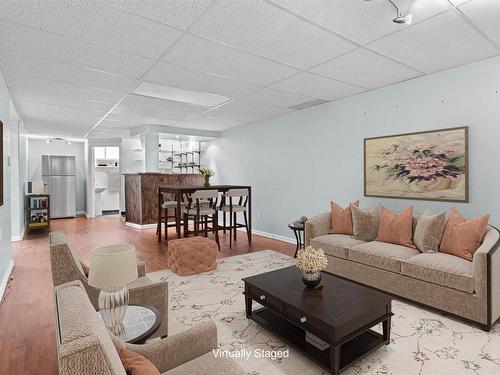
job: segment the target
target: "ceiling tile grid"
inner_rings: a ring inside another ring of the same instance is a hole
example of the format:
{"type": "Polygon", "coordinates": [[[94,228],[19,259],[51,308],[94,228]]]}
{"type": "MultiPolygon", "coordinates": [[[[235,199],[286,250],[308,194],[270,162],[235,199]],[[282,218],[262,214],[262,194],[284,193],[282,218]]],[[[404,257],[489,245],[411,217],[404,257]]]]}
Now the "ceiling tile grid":
{"type": "Polygon", "coordinates": [[[412,25],[392,23],[396,10],[388,0],[147,0],[88,0],[72,1],[50,0],[6,0],[0,3],[0,68],[11,90],[21,116],[30,132],[63,135],[65,128],[69,136],[83,136],[98,123],[91,136],[103,136],[125,132],[134,127],[149,125],[165,125],[207,130],[221,130],[290,112],[292,107],[320,99],[330,101],[500,54],[500,0],[395,0],[403,14],[412,13],[412,25]],[[146,82],[229,97],[230,101],[215,109],[131,94],[132,89],[142,82],[146,82]]]}

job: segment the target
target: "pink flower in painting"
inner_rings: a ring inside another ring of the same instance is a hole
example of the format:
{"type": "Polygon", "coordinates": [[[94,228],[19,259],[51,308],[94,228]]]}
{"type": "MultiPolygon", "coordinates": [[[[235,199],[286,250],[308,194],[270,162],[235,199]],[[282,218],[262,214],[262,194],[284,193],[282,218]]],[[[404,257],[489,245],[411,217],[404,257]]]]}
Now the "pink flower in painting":
{"type": "Polygon", "coordinates": [[[439,149],[434,152],[434,154],[439,155],[444,155],[448,157],[451,157],[457,154],[457,151],[452,149],[439,149]]]}
{"type": "Polygon", "coordinates": [[[411,160],[406,164],[405,169],[409,172],[409,176],[422,177],[431,177],[438,173],[442,171],[446,165],[444,161],[436,158],[430,157],[420,158],[411,160]]]}
{"type": "Polygon", "coordinates": [[[408,151],[411,152],[422,152],[431,148],[431,146],[426,144],[415,144],[408,147],[407,148],[408,151]]]}

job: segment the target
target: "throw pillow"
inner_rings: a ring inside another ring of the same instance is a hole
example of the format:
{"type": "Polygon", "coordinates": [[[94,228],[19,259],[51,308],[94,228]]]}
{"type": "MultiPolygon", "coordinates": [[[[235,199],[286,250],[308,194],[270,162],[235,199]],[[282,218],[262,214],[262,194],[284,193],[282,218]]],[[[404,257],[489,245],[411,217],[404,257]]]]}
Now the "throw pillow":
{"type": "Polygon", "coordinates": [[[118,349],[118,353],[121,361],[125,369],[127,375],[160,375],[159,370],[147,359],[143,356],[123,347],[118,349]]]}
{"type": "Polygon", "coordinates": [[[330,234],[341,234],[352,235],[353,233],[352,222],[351,205],[359,206],[359,199],[347,207],[343,208],[332,201],[331,204],[331,225],[330,234]]]}
{"type": "Polygon", "coordinates": [[[354,205],[351,205],[351,209],[353,226],[353,238],[364,241],[373,241],[377,236],[379,224],[379,219],[380,215],[381,205],[378,206],[371,209],[362,209],[354,205]]]}
{"type": "Polygon", "coordinates": [[[426,253],[438,252],[439,246],[441,242],[446,225],[446,214],[445,212],[433,215],[430,211],[425,211],[419,218],[416,225],[413,236],[413,242],[419,251],[426,253]]]}
{"type": "Polygon", "coordinates": [[[408,247],[416,248],[415,247],[412,241],[413,206],[412,205],[399,214],[392,213],[383,206],[380,215],[380,222],[376,241],[392,243],[408,247]]]}
{"type": "Polygon", "coordinates": [[[482,242],[486,233],[489,219],[489,215],[485,215],[479,218],[467,220],[454,208],[452,208],[439,250],[444,253],[455,255],[470,261],[472,261],[474,253],[478,249],[482,242]]]}

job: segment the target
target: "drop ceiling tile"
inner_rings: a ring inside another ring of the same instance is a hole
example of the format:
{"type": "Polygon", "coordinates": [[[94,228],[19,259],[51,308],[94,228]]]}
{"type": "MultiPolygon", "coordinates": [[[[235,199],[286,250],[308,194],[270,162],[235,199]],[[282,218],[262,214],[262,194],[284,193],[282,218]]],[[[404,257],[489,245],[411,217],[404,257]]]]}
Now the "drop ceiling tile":
{"type": "Polygon", "coordinates": [[[223,119],[213,118],[209,116],[201,116],[186,122],[177,123],[175,126],[177,127],[195,129],[215,131],[221,131],[230,128],[238,126],[244,123],[240,121],[235,121],[227,120],[223,119]]]}
{"type": "Polygon", "coordinates": [[[132,118],[143,118],[168,121],[185,121],[208,110],[207,108],[203,107],[195,106],[183,103],[135,95],[128,95],[112,113],[122,116],[129,116],[132,118]]]}
{"type": "Polygon", "coordinates": [[[497,46],[500,46],[500,1],[484,0],[475,0],[458,7],[474,24],[497,44],[497,46]]]}
{"type": "MultiPolygon", "coordinates": [[[[393,23],[392,21],[396,15],[396,11],[393,5],[387,0],[380,1],[352,0],[335,1],[329,0],[270,0],[273,2],[322,26],[358,43],[363,44],[376,40],[390,33],[399,31],[408,26],[393,23]]],[[[447,0],[422,0],[418,1],[410,0],[397,0],[396,2],[403,14],[411,13],[413,17],[413,22],[417,22],[452,8],[447,0]]]]}
{"type": "Polygon", "coordinates": [[[212,0],[150,0],[146,1],[142,0],[103,0],[107,4],[118,7],[142,16],[165,24],[183,29],[187,28],[198,18],[199,18],[212,2],[212,0]]]}
{"type": "Polygon", "coordinates": [[[174,65],[163,63],[158,63],[153,68],[144,78],[144,80],[174,87],[190,90],[206,92],[233,98],[238,97],[250,92],[254,91],[259,88],[253,85],[214,75],[180,67],[174,65]]]}
{"type": "Polygon", "coordinates": [[[181,31],[169,27],[132,14],[121,9],[108,6],[96,0],[84,0],[66,2],[58,0],[33,0],[29,1],[4,1],[0,7],[0,19],[21,24],[60,34],[88,42],[129,52],[154,59],[158,59],[181,34],[181,31]]]}
{"type": "Polygon", "coordinates": [[[186,35],[165,55],[164,60],[171,63],[188,68],[203,72],[207,72],[258,85],[267,85],[279,80],[287,77],[299,72],[298,70],[227,46],[219,43],[199,38],[194,36],[186,35]]]}
{"type": "Polygon", "coordinates": [[[352,95],[366,90],[359,87],[347,84],[314,74],[306,72],[304,72],[297,75],[270,86],[272,88],[301,95],[308,96],[325,100],[332,100],[352,95]]]}
{"type": "Polygon", "coordinates": [[[45,79],[98,88],[111,90],[119,92],[127,92],[134,84],[136,80],[114,74],[67,64],[60,63],[53,61],[44,59],[34,56],[27,56],[21,53],[12,51],[5,51],[0,58],[0,69],[5,73],[13,72],[45,79]]]}
{"type": "Polygon", "coordinates": [[[274,6],[262,1],[252,0],[254,1],[222,1],[209,8],[204,15],[191,29],[194,34],[226,43],[271,59],[299,68],[308,68],[353,49],[355,45],[320,28],[296,17],[274,6]]]}
{"type": "Polygon", "coordinates": [[[12,94],[17,102],[28,101],[52,105],[58,105],[77,108],[92,111],[107,111],[112,107],[114,103],[109,103],[83,99],[66,96],[49,94],[30,90],[16,89],[12,90],[12,94]]]}
{"type": "Polygon", "coordinates": [[[311,69],[310,71],[327,77],[336,79],[351,83],[355,85],[372,89],[384,86],[419,76],[421,73],[373,52],[361,48],[311,69]]]}
{"type": "Polygon", "coordinates": [[[310,97],[295,94],[282,91],[275,90],[267,88],[264,88],[244,96],[243,99],[254,102],[266,104],[283,107],[288,107],[310,101],[314,99],[310,97]]]}
{"type": "Polygon", "coordinates": [[[460,5],[467,2],[472,1],[470,0],[449,0],[450,2],[451,3],[456,6],[460,5]]]}
{"type": "Polygon", "coordinates": [[[0,21],[0,55],[4,55],[8,51],[21,51],[27,55],[26,58],[33,55],[63,63],[81,66],[106,72],[114,73],[133,78],[138,78],[146,72],[153,63],[153,61],[149,59],[123,52],[118,51],[69,38],[49,33],[19,25],[0,21]]]}
{"type": "Polygon", "coordinates": [[[455,13],[450,11],[420,23],[368,45],[369,48],[413,67],[424,72],[429,73],[465,64],[483,59],[499,53],[493,46],[455,13]]]}
{"type": "MultiPolygon", "coordinates": [[[[286,108],[274,106],[238,99],[227,103],[217,108],[220,111],[217,113],[238,113],[255,115],[260,116],[274,116],[287,113],[293,111],[286,108]]],[[[217,112],[211,110],[210,113],[217,112]]]]}
{"type": "Polygon", "coordinates": [[[236,112],[222,106],[206,113],[201,116],[203,117],[196,117],[190,121],[196,121],[200,118],[210,118],[214,120],[227,121],[232,123],[245,124],[258,121],[270,116],[264,116],[253,114],[240,112],[236,112]]]}
{"type": "Polygon", "coordinates": [[[104,102],[114,103],[120,99],[124,94],[119,92],[88,87],[59,82],[13,73],[8,73],[4,75],[10,87],[16,91],[23,90],[27,90],[54,95],[90,100],[94,100],[104,102]]]}
{"type": "MultiPolygon", "coordinates": [[[[94,110],[50,104],[37,102],[25,99],[26,100],[16,100],[16,107],[21,113],[27,117],[36,118],[52,119],[71,118],[83,119],[103,117],[107,110],[94,110]]],[[[72,124],[68,124],[69,127],[72,124]]]]}

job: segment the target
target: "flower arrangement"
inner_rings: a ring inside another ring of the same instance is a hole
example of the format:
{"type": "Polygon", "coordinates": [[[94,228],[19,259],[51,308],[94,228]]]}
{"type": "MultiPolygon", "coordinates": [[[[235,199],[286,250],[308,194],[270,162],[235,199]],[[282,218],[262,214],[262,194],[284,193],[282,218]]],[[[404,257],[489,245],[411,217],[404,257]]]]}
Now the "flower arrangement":
{"type": "Polygon", "coordinates": [[[450,148],[445,150],[434,145],[416,143],[408,145],[393,145],[389,148],[380,151],[384,163],[374,167],[379,171],[385,171],[388,177],[394,179],[403,179],[408,183],[415,182],[422,186],[433,184],[437,178],[455,179],[465,174],[464,154],[450,148]]]}
{"type": "Polygon", "coordinates": [[[211,186],[210,185],[210,177],[214,176],[215,174],[215,172],[211,169],[207,167],[203,167],[199,169],[200,174],[203,176],[204,176],[205,180],[204,186],[207,187],[211,186]]]}
{"type": "Polygon", "coordinates": [[[305,273],[311,274],[319,272],[323,270],[327,267],[328,261],[322,249],[316,249],[311,246],[309,246],[304,249],[299,250],[297,254],[296,262],[296,266],[305,273]]]}

